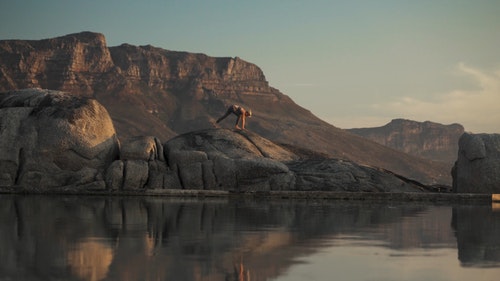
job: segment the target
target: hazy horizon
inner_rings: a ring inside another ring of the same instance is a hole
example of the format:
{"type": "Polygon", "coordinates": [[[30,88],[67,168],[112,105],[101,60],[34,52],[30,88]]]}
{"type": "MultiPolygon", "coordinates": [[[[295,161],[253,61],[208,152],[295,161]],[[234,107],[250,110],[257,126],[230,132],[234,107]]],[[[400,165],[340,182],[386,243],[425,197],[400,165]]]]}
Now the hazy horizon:
{"type": "Polygon", "coordinates": [[[37,40],[86,31],[98,32],[105,35],[109,47],[126,43],[137,45],[151,45],[170,50],[202,53],[217,57],[238,57],[260,66],[270,84],[322,119],[340,128],[378,127],[398,118],[447,124],[458,123],[463,125],[466,131],[477,133],[500,133],[500,35],[500,1],[487,1],[445,0],[440,2],[383,0],[379,1],[295,1],[259,0],[250,2],[174,0],[168,1],[152,0],[145,2],[108,0],[99,2],[54,0],[40,1],[19,0],[12,3],[0,2],[0,40],[14,39],[37,40]]]}

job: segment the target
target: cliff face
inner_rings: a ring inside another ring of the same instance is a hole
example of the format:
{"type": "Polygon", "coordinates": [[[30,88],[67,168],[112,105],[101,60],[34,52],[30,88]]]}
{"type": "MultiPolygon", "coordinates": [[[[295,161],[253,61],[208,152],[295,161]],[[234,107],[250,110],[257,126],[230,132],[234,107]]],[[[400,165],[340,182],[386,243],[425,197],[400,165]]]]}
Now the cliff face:
{"type": "MultiPolygon", "coordinates": [[[[119,137],[124,138],[142,135],[151,135],[165,141],[181,133],[212,127],[212,123],[223,114],[229,104],[236,103],[252,109],[254,116],[249,120],[246,128],[274,141],[313,150],[334,157],[351,160],[358,163],[380,167],[426,183],[441,183],[452,185],[448,166],[420,159],[390,149],[335,127],[319,119],[310,112],[294,103],[290,98],[269,85],[261,69],[257,66],[238,58],[215,58],[200,54],[170,51],[150,46],[134,46],[126,44],[107,48],[104,36],[98,33],[84,32],[46,40],[0,40],[0,91],[5,91],[35,87],[64,91],[77,95],[93,97],[106,107],[110,114],[119,137]]],[[[229,118],[221,123],[221,127],[233,127],[234,119],[229,118]]]]}
{"type": "Polygon", "coordinates": [[[381,127],[370,128],[350,129],[349,131],[353,133],[364,137],[386,146],[402,151],[406,153],[431,160],[440,161],[452,164],[456,161],[458,152],[458,141],[460,137],[464,132],[463,126],[458,124],[444,125],[428,121],[424,122],[419,122],[401,119],[394,119],[389,123],[381,127]]]}
{"type": "Polygon", "coordinates": [[[12,40],[6,41],[0,41],[0,90],[6,90],[36,87],[51,89],[57,89],[71,92],[75,90],[84,95],[90,95],[94,93],[94,89],[99,82],[101,75],[115,69],[103,35],[88,32],[77,34],[69,35],[58,38],[35,41],[12,40]]]}
{"type": "Polygon", "coordinates": [[[113,117],[119,134],[126,137],[147,134],[156,135],[165,141],[179,133],[197,129],[206,128],[218,115],[223,113],[227,104],[240,103],[250,106],[284,99],[293,104],[288,98],[269,86],[262,71],[255,65],[236,58],[215,58],[200,54],[170,51],[150,46],[133,46],[126,44],[108,49],[104,36],[98,33],[84,32],[56,38],[36,41],[10,40],[0,41],[0,91],[4,91],[35,87],[65,91],[75,94],[95,97],[108,108],[113,117]]]}

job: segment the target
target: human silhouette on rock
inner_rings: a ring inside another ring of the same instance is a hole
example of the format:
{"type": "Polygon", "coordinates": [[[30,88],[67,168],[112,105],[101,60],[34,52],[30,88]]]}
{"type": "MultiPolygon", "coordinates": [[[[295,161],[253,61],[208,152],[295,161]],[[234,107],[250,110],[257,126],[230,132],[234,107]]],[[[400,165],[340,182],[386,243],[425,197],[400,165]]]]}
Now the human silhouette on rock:
{"type": "Polygon", "coordinates": [[[216,124],[220,122],[224,119],[231,114],[235,114],[237,117],[235,125],[236,130],[237,129],[241,129],[245,130],[246,118],[246,117],[250,117],[252,116],[252,112],[251,110],[247,110],[239,105],[234,104],[230,106],[229,106],[225,114],[216,121],[216,124]],[[239,127],[239,123],[241,119],[241,128],[239,127]]]}

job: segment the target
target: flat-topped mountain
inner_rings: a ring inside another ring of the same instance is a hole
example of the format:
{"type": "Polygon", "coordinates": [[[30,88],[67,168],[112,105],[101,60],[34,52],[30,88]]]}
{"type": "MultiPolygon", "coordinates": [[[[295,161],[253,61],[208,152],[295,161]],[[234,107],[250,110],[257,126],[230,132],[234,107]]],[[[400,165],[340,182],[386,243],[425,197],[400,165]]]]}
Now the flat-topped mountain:
{"type": "MultiPolygon", "coordinates": [[[[119,137],[123,138],[145,135],[157,136],[162,142],[184,132],[210,128],[215,120],[223,114],[229,104],[235,103],[252,109],[254,115],[247,124],[247,128],[277,143],[311,150],[337,158],[350,160],[362,164],[383,168],[427,184],[439,183],[451,185],[451,177],[448,165],[418,158],[384,146],[328,124],[293,102],[290,98],[271,86],[258,66],[238,58],[223,57],[217,58],[201,54],[171,51],[151,46],[134,46],[126,44],[113,47],[107,47],[104,35],[90,32],[83,32],[50,39],[38,40],[0,40],[0,92],[35,87],[64,91],[77,95],[93,97],[103,104],[110,114],[119,137]]],[[[221,127],[232,127],[235,121],[228,118],[221,123],[221,127]]]]}
{"type": "Polygon", "coordinates": [[[459,124],[455,124],[445,125],[429,121],[421,122],[403,119],[395,119],[385,125],[380,127],[366,128],[357,128],[347,130],[350,132],[364,137],[386,146],[399,150],[412,155],[432,160],[445,162],[451,165],[457,160],[458,150],[458,141],[460,137],[464,132],[464,127],[459,124]]]}

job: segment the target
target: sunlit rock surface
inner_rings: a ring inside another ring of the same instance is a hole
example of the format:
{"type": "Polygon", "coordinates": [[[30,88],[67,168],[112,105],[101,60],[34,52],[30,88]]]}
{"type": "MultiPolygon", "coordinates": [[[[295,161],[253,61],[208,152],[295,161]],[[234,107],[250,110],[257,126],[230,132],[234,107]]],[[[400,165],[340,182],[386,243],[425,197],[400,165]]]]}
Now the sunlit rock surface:
{"type": "Polygon", "coordinates": [[[41,189],[49,187],[80,186],[90,185],[94,188],[105,188],[102,173],[118,155],[119,150],[118,141],[111,119],[105,108],[95,100],[76,97],[63,92],[34,89],[0,93],[0,186],[20,186],[35,189],[41,189]]]}

